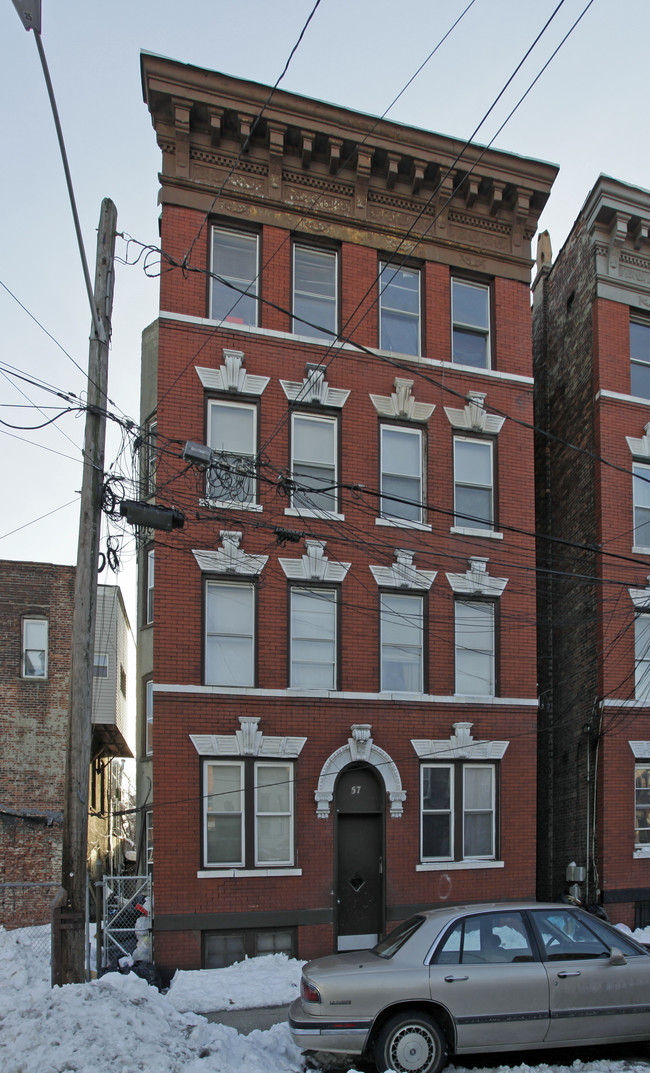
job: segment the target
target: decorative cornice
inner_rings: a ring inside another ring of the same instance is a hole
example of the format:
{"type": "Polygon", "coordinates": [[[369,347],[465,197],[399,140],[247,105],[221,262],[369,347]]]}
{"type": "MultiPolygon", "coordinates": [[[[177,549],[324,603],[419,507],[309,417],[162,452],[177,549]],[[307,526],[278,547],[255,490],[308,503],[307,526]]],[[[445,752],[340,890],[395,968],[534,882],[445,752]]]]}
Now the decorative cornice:
{"type": "Polygon", "coordinates": [[[505,417],[488,414],[485,409],[486,392],[468,391],[468,401],[463,410],[449,407],[444,408],[448,419],[453,428],[489,434],[498,434],[505,423],[505,417]]]}
{"type": "Polygon", "coordinates": [[[370,394],[370,398],[376,410],[381,417],[392,418],[404,418],[411,421],[422,423],[427,422],[435,410],[435,405],[417,402],[411,392],[415,381],[396,377],[394,381],[395,391],[389,396],[383,396],[370,394]]]}
{"type": "Polygon", "coordinates": [[[213,369],[202,367],[194,367],[205,390],[242,393],[253,395],[262,395],[270,381],[269,377],[249,375],[244,368],[244,352],[231,349],[223,348],[224,364],[218,369],[213,369]]]}
{"type": "Polygon", "coordinates": [[[650,575],[648,575],[648,587],[644,588],[629,588],[628,590],[636,611],[650,613],[650,575]]]}
{"type": "Polygon", "coordinates": [[[305,544],[307,551],[301,558],[279,558],[278,561],[287,578],[291,580],[341,582],[345,579],[351,563],[343,563],[336,561],[331,561],[324,554],[326,542],[313,539],[306,539],[305,544]]]}
{"type": "Polygon", "coordinates": [[[502,741],[474,740],[471,731],[474,723],[468,722],[458,722],[453,724],[453,730],[450,738],[441,740],[419,739],[412,739],[411,743],[419,759],[451,760],[465,758],[476,760],[502,760],[510,741],[502,741]]]}
{"type": "Polygon", "coordinates": [[[222,547],[216,550],[201,550],[193,549],[194,556],[202,572],[251,576],[256,576],[261,573],[268,560],[268,556],[247,554],[239,547],[243,532],[222,530],[219,535],[222,541],[222,547]]]}
{"type": "Polygon", "coordinates": [[[240,729],[231,735],[190,734],[189,736],[199,756],[246,756],[282,758],[298,758],[307,740],[307,737],[270,736],[265,735],[258,729],[259,717],[239,717],[240,729]]]}
{"type": "Polygon", "coordinates": [[[632,751],[635,758],[641,760],[646,760],[650,759],[650,741],[629,741],[628,743],[632,751]]]}
{"type": "Polygon", "coordinates": [[[468,560],[469,567],[465,574],[446,573],[446,577],[454,593],[461,595],[479,595],[497,597],[501,596],[508,582],[508,579],[491,577],[488,573],[487,568],[488,559],[481,557],[472,557],[468,560]]]}
{"type": "Polygon", "coordinates": [[[631,453],[634,457],[650,459],[650,421],[645,427],[645,434],[642,438],[626,437],[626,440],[631,453]]]}
{"type": "Polygon", "coordinates": [[[395,562],[389,566],[369,566],[377,585],[381,587],[429,591],[438,571],[421,570],[415,567],[413,563],[415,552],[407,549],[395,549],[395,562]]]}
{"type": "Polygon", "coordinates": [[[308,363],[306,367],[306,375],[302,382],[279,381],[289,401],[296,403],[314,404],[338,408],[342,408],[350,394],[349,390],[331,388],[325,379],[325,367],[318,364],[308,363]]]}

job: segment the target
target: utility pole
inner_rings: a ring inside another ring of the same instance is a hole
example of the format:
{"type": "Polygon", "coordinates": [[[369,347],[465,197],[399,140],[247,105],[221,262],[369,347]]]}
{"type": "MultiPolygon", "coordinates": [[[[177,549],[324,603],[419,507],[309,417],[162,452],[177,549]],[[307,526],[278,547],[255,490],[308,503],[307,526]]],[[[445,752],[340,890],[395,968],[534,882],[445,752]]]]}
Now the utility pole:
{"type": "Polygon", "coordinates": [[[85,929],[89,771],[91,758],[93,665],[97,592],[97,573],[101,519],[101,500],[103,483],[108,372],[108,353],[113,294],[117,211],[110,198],[102,201],[97,244],[94,302],[97,317],[93,317],[89,349],[87,400],[83,471],[72,634],[72,659],[65,786],[62,858],[62,885],[67,894],[65,907],[60,912],[60,965],[52,968],[52,983],[79,983],[85,981],[85,929]],[[99,334],[95,328],[98,319],[101,330],[99,334]]]}

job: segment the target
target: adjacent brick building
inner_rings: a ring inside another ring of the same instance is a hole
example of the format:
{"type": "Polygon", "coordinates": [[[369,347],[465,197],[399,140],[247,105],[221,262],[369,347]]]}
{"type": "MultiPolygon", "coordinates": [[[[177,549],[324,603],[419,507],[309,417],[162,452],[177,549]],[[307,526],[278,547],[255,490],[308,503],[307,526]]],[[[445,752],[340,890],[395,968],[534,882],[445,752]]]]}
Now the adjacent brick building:
{"type": "Polygon", "coordinates": [[[142,843],[151,861],[155,828],[155,959],[163,969],[220,965],[249,954],[280,950],[302,957],[364,946],[419,906],[535,895],[537,725],[532,348],[530,306],[530,244],[556,172],[553,166],[369,117],[241,80],[144,53],[143,88],[162,153],[160,316],[143,343],[143,492],[185,511],[184,530],[142,540],[139,615],[140,722],[142,843]]]}
{"type": "Polygon", "coordinates": [[[583,890],[589,902],[602,899],[611,916],[632,926],[650,923],[650,526],[650,244],[650,193],[601,176],[589,195],[558,258],[551,264],[549,243],[540,241],[540,267],[534,287],[534,349],[535,353],[539,551],[540,751],[539,895],[556,896],[565,886],[565,870],[572,861],[586,871],[583,890]]]}

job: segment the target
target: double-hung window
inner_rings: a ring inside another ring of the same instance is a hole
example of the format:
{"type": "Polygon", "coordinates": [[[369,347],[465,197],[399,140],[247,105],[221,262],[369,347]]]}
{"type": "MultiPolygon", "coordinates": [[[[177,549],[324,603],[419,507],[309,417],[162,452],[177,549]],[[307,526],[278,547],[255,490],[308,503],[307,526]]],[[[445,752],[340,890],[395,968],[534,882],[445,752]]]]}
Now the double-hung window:
{"type": "Polygon", "coordinates": [[[381,630],[381,692],[422,692],[424,676],[424,601],[421,595],[391,593],[381,593],[380,600],[381,630]]]}
{"type": "Polygon", "coordinates": [[[495,696],[495,614],[496,606],[494,601],[455,600],[455,694],[481,696],[495,696]]]}
{"type": "Polygon", "coordinates": [[[630,324],[630,355],[631,363],[630,370],[631,394],[639,398],[650,399],[650,323],[632,320],[630,324]]]}
{"type": "Polygon", "coordinates": [[[337,272],[337,253],[308,246],[294,245],[293,250],[293,333],[330,341],[336,337],[338,330],[338,322],[337,295],[338,291],[337,272]]]}
{"type": "Polygon", "coordinates": [[[633,542],[635,547],[650,547],[650,465],[634,462],[633,467],[633,491],[634,513],[634,538],[633,542]]]}
{"type": "Polygon", "coordinates": [[[494,525],[493,466],[493,441],[456,436],[454,440],[454,525],[460,528],[478,530],[492,530],[494,525]]]}
{"type": "Polygon", "coordinates": [[[379,284],[379,343],[380,349],[407,355],[419,356],[421,347],[421,300],[420,295],[421,275],[418,269],[383,263],[380,265],[379,284]]]}
{"type": "Polygon", "coordinates": [[[155,553],[154,549],[149,549],[146,553],[146,573],[145,596],[145,624],[151,624],[154,619],[154,583],[155,553]]]}
{"type": "Polygon", "coordinates": [[[22,623],[22,665],[21,672],[23,677],[33,679],[46,679],[48,675],[48,620],[43,618],[23,618],[22,623]]]}
{"type": "Polygon", "coordinates": [[[650,614],[637,613],[635,620],[635,699],[640,700],[650,700],[650,614]]]}
{"type": "Polygon", "coordinates": [[[293,484],[291,506],[300,510],[332,513],[337,511],[338,502],[337,481],[337,461],[338,451],[336,418],[325,417],[294,413],[292,417],[292,454],[291,469],[293,484]]]}
{"type": "Polygon", "coordinates": [[[421,770],[421,861],[458,861],[496,858],[496,769],[494,764],[452,763],[422,764],[421,770]]]}
{"type": "Polygon", "coordinates": [[[399,427],[391,425],[383,425],[380,430],[381,442],[381,518],[395,519],[419,523],[423,522],[423,447],[421,430],[399,427]]]}
{"type": "Polygon", "coordinates": [[[258,238],[256,234],[212,227],[212,278],[210,319],[248,326],[255,326],[258,322],[258,238]]]}
{"type": "Polygon", "coordinates": [[[153,751],[153,732],[154,684],[152,679],[148,679],[145,683],[145,694],[144,698],[145,708],[145,755],[151,755],[153,751]]]}
{"type": "Polygon", "coordinates": [[[486,370],[490,365],[490,291],[488,286],[452,278],[452,362],[486,370]]]}
{"type": "Polygon", "coordinates": [[[293,764],[271,760],[259,761],[238,759],[230,761],[204,761],[204,837],[203,854],[205,867],[266,868],[292,866],[294,858],[294,809],[293,764]]]}
{"type": "Polygon", "coordinates": [[[108,653],[100,653],[94,652],[93,673],[93,677],[98,678],[108,678],[108,653]]]}
{"type": "Polygon", "coordinates": [[[155,494],[156,469],[157,459],[156,453],[157,447],[157,419],[155,415],[145,422],[143,440],[141,448],[141,481],[143,498],[147,498],[155,494]]]}
{"type": "Polygon", "coordinates": [[[206,582],[205,601],[205,643],[204,647],[205,681],[206,685],[237,686],[252,686],[254,682],[255,604],[255,586],[242,582],[214,581],[206,582]]]}
{"type": "Polygon", "coordinates": [[[650,761],[636,762],[635,769],[635,850],[650,853],[650,761]]]}
{"type": "Polygon", "coordinates": [[[291,652],[290,656],[291,674],[291,688],[336,689],[337,661],[337,594],[335,590],[328,589],[293,587],[291,591],[291,652]]]}
{"type": "Polygon", "coordinates": [[[214,453],[207,477],[207,494],[209,499],[237,506],[248,506],[255,503],[256,493],[257,409],[255,405],[213,399],[208,401],[208,444],[214,453]]]}

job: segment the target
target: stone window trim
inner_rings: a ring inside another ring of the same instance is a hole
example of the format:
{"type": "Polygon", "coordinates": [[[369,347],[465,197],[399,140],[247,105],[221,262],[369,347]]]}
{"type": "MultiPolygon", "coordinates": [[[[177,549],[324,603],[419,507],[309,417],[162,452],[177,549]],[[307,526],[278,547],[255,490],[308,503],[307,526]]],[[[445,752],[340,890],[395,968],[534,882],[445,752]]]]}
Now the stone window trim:
{"type": "Polygon", "coordinates": [[[485,407],[486,393],[477,391],[468,391],[467,396],[468,401],[463,409],[448,407],[444,407],[445,413],[453,429],[491,435],[498,435],[504,425],[506,418],[488,413],[485,407]]]}
{"type": "Polygon", "coordinates": [[[344,746],[335,751],[327,758],[320,772],[317,788],[314,795],[317,809],[316,814],[318,819],[328,819],[330,815],[330,808],[334,795],[334,786],[338,774],[351,763],[364,762],[371,765],[377,769],[385,786],[390,804],[390,817],[395,820],[402,817],[406,792],[402,788],[398,767],[389,754],[375,745],[371,734],[372,724],[352,724],[351,735],[344,746]]]}
{"type": "Polygon", "coordinates": [[[415,552],[407,549],[395,549],[395,562],[389,566],[368,566],[378,586],[382,588],[420,590],[418,591],[429,591],[437,575],[437,571],[425,570],[414,567],[415,552]]]}
{"type": "Polygon", "coordinates": [[[389,396],[370,394],[370,399],[379,416],[383,418],[392,418],[403,419],[417,423],[428,423],[435,410],[435,405],[416,401],[412,393],[414,380],[396,377],[394,381],[394,392],[389,396]]]}
{"type": "Polygon", "coordinates": [[[411,743],[419,760],[448,760],[465,759],[477,761],[498,761],[503,759],[509,745],[509,740],[497,740],[475,739],[472,734],[473,722],[457,722],[452,724],[452,733],[448,739],[411,739],[411,743]]]}
{"type": "Polygon", "coordinates": [[[244,394],[254,396],[261,396],[270,382],[270,377],[249,375],[244,368],[244,361],[245,355],[243,351],[223,347],[222,353],[224,363],[217,369],[195,366],[195,370],[205,391],[244,394]]]}
{"type": "Polygon", "coordinates": [[[243,535],[241,531],[221,530],[220,537],[223,546],[215,550],[209,550],[191,549],[202,573],[254,577],[260,575],[268,560],[268,556],[248,554],[239,546],[243,535]]]}
{"type": "Polygon", "coordinates": [[[280,380],[280,384],[288,400],[292,403],[299,404],[310,404],[342,409],[350,394],[350,390],[331,387],[325,378],[326,367],[317,363],[307,363],[305,376],[301,382],[280,380]]]}
{"type": "Polygon", "coordinates": [[[497,598],[502,595],[508,583],[508,579],[491,577],[487,570],[488,558],[480,557],[471,557],[468,561],[468,569],[465,574],[447,573],[446,577],[453,592],[459,596],[480,596],[497,598]]]}
{"type": "Polygon", "coordinates": [[[238,716],[239,729],[230,734],[190,734],[189,738],[199,756],[219,758],[252,756],[251,757],[282,759],[297,759],[307,741],[307,737],[289,736],[276,736],[264,734],[259,728],[260,717],[256,716],[238,716]]]}
{"type": "Polygon", "coordinates": [[[324,553],[327,542],[308,538],[305,542],[306,552],[299,558],[278,558],[279,564],[288,580],[293,581],[316,581],[332,583],[339,583],[344,580],[352,564],[330,560],[324,553]]]}

